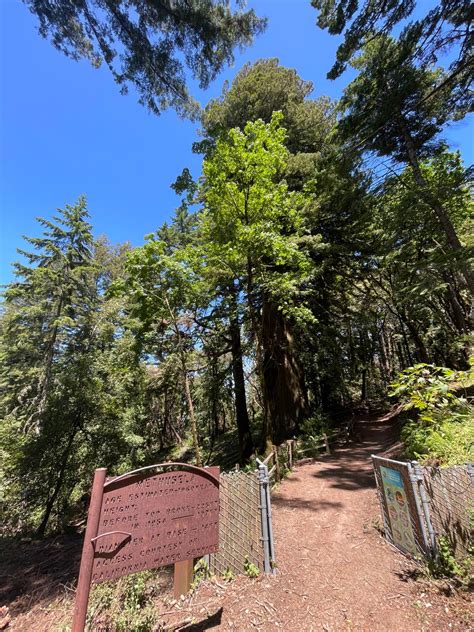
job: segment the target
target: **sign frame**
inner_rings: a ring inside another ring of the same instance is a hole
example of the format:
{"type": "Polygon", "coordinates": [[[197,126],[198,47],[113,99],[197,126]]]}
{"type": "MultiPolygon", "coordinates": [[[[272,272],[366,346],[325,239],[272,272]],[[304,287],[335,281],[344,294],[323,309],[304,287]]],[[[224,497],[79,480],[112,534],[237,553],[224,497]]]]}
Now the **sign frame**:
{"type": "MultiPolygon", "coordinates": [[[[96,551],[95,546],[100,537],[118,534],[131,538],[133,534],[121,529],[114,530],[98,535],[104,494],[108,487],[130,478],[134,483],[141,474],[145,475],[153,470],[158,470],[156,474],[165,473],[168,468],[174,468],[171,472],[187,471],[212,481],[217,486],[217,495],[219,488],[219,468],[204,468],[184,463],[171,462],[143,467],[109,479],[106,478],[107,468],[99,468],[95,470],[93,479],[91,495],[79,573],[73,617],[72,632],[83,632],[85,627],[88,603],[93,574],[94,563],[96,551]]],[[[188,592],[192,579],[194,559],[175,561],[174,566],[174,592],[176,597],[188,592]]],[[[157,568],[163,564],[157,564],[157,568]]]]}
{"type": "Polygon", "coordinates": [[[394,460],[372,455],[376,478],[385,526],[385,531],[391,544],[408,556],[416,559],[417,553],[428,554],[428,549],[425,531],[420,512],[417,497],[413,485],[410,463],[394,460]],[[401,501],[406,501],[406,514],[409,520],[409,527],[413,537],[415,552],[403,542],[403,533],[399,539],[393,529],[399,526],[394,524],[390,509],[398,502],[395,494],[395,499],[390,498],[391,487],[399,487],[403,491],[401,501]],[[397,484],[387,479],[391,477],[390,470],[398,475],[397,484]]]}

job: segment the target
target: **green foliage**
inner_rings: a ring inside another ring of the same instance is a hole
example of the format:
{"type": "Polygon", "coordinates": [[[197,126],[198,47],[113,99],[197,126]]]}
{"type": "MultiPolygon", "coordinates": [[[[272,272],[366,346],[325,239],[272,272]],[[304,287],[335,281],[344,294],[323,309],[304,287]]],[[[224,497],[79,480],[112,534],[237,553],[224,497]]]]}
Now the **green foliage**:
{"type": "MultiPolygon", "coordinates": [[[[26,240],[32,248],[15,267],[15,279],[5,290],[0,323],[0,500],[6,509],[6,530],[58,530],[84,516],[93,468],[105,465],[113,474],[169,459],[245,466],[251,456],[300,433],[312,446],[339,413],[385,405],[388,386],[402,370],[392,390],[419,414],[404,426],[403,435],[409,456],[450,464],[472,459],[473,410],[457,389],[465,379],[472,321],[472,203],[469,187],[471,173],[440,139],[443,128],[456,113],[446,75],[431,64],[417,64],[409,44],[382,34],[366,43],[359,57],[349,57],[360,74],[347,87],[338,109],[326,98],[310,99],[312,85],[274,59],[245,66],[219,98],[211,101],[202,116],[202,142],[194,148],[204,154],[201,178],[195,180],[185,168],[172,187],[182,199],[171,221],[155,229],[140,248],[112,247],[104,240],[93,240],[85,199],[42,222],[43,235],[26,240]]],[[[126,83],[142,78],[141,96],[152,110],[189,101],[178,71],[172,98],[159,77],[151,87],[148,65],[143,77],[140,70],[155,56],[155,37],[164,25],[154,3],[131,3],[119,8],[107,0],[98,19],[97,2],[89,2],[91,21],[86,25],[83,5],[52,9],[47,1],[29,1],[60,48],[82,57],[96,55],[94,40],[86,41],[95,19],[105,28],[106,48],[124,40],[110,25],[110,11],[135,30],[123,53],[123,68],[114,70],[126,83]]],[[[217,68],[230,59],[231,43],[241,42],[258,27],[252,13],[233,12],[221,2],[177,3],[170,9],[166,65],[174,59],[177,11],[184,3],[182,45],[192,60],[202,41],[210,45],[196,70],[217,68]],[[211,16],[197,40],[187,41],[197,26],[187,20],[211,16]]],[[[351,16],[334,14],[341,29],[351,16]]]]}
{"type": "Polygon", "coordinates": [[[158,616],[156,606],[153,599],[158,593],[158,587],[156,583],[157,573],[152,571],[145,571],[127,576],[115,582],[106,582],[93,588],[90,600],[88,624],[95,629],[101,628],[117,632],[150,632],[155,629],[158,616]]]}
{"type": "Polygon", "coordinates": [[[472,589],[472,585],[473,579],[472,572],[474,561],[473,551],[464,559],[460,562],[455,558],[450,540],[445,536],[439,536],[437,539],[437,553],[436,557],[428,562],[428,573],[435,578],[448,578],[456,583],[458,587],[467,590],[472,589]]]}
{"type": "MultiPolygon", "coordinates": [[[[456,228],[454,210],[450,202],[449,190],[453,189],[453,183],[448,180],[446,167],[440,170],[441,178],[434,176],[428,165],[423,168],[422,161],[432,160],[431,166],[445,147],[439,135],[444,125],[453,118],[452,92],[442,70],[425,65],[415,65],[409,46],[382,34],[368,40],[361,53],[352,63],[361,73],[346,87],[340,106],[344,113],[338,125],[339,134],[349,147],[360,147],[367,152],[373,152],[380,157],[387,157],[395,164],[389,168],[391,173],[396,172],[397,164],[403,164],[409,167],[412,195],[416,195],[426,213],[430,214],[442,232],[442,249],[449,251],[449,258],[458,270],[468,294],[468,302],[474,295],[474,277],[471,266],[467,261],[468,255],[456,228]],[[439,186],[441,181],[447,186],[445,190],[439,186]]],[[[467,198],[466,186],[454,188],[463,189],[467,198]]],[[[408,188],[406,178],[402,184],[408,188]]],[[[452,292],[454,283],[450,282],[452,292]]],[[[450,270],[446,264],[445,271],[450,270]]]]}
{"type": "Polygon", "coordinates": [[[16,264],[16,278],[5,290],[4,312],[0,322],[1,384],[0,452],[3,458],[0,480],[0,493],[7,507],[5,522],[19,530],[37,529],[40,536],[51,525],[55,530],[84,510],[83,499],[89,489],[91,473],[96,466],[118,467],[137,462],[143,440],[139,434],[140,410],[136,397],[143,392],[144,374],[137,361],[133,340],[128,335],[116,336],[124,328],[120,304],[105,297],[104,290],[121,267],[117,260],[123,259],[123,252],[114,252],[103,242],[93,243],[85,199],[80,199],[77,205],[60,210],[54,221],[40,220],[45,230],[42,237],[26,239],[35,249],[33,253],[22,252],[28,263],[16,264]]]}
{"type": "Polygon", "coordinates": [[[315,456],[321,451],[321,447],[324,437],[324,433],[327,433],[331,430],[332,422],[329,415],[318,409],[315,414],[308,418],[302,423],[298,443],[298,451],[301,456],[310,456],[314,454],[315,456]]]}
{"type": "Polygon", "coordinates": [[[462,114],[469,106],[468,88],[470,81],[470,57],[469,46],[471,13],[469,3],[456,0],[440,0],[425,5],[427,12],[423,14],[424,3],[417,3],[413,0],[393,0],[380,5],[369,0],[361,2],[348,2],[344,0],[312,0],[311,4],[319,10],[317,25],[328,30],[330,34],[343,34],[343,40],[337,50],[335,63],[328,74],[329,78],[334,79],[342,74],[357,52],[377,33],[389,34],[394,32],[401,22],[405,24],[399,35],[399,44],[407,51],[407,55],[422,67],[437,61],[440,54],[448,50],[452,53],[448,81],[451,93],[451,98],[462,114]],[[414,18],[415,6],[417,19],[409,19],[414,18]]]}
{"type": "Polygon", "coordinates": [[[127,280],[116,283],[113,292],[121,295],[128,294],[130,314],[140,322],[139,340],[141,348],[157,357],[167,357],[169,361],[174,355],[180,366],[180,371],[186,398],[189,418],[191,427],[196,464],[201,465],[198,431],[189,377],[189,359],[195,337],[195,313],[203,299],[200,280],[187,255],[186,249],[177,249],[168,254],[168,248],[166,243],[152,236],[144,246],[136,249],[129,254],[126,264],[127,280]]]}
{"type": "Polygon", "coordinates": [[[246,557],[244,563],[244,571],[246,575],[250,578],[254,579],[258,577],[260,573],[259,568],[254,564],[250,561],[248,557],[246,557]]]}
{"type": "Polygon", "coordinates": [[[234,574],[231,570],[230,568],[226,568],[226,569],[223,574],[222,577],[226,582],[230,582],[234,580],[235,579],[235,575],[234,574]]]}
{"type": "Polygon", "coordinates": [[[465,371],[456,371],[443,367],[437,367],[433,365],[419,364],[402,372],[396,382],[392,383],[391,395],[401,398],[407,410],[412,409],[419,411],[417,419],[407,422],[402,431],[402,438],[405,444],[408,456],[424,460],[433,459],[443,465],[461,464],[473,459],[474,433],[474,413],[472,405],[463,397],[452,389],[465,387],[473,382],[473,370],[465,371]]]}
{"type": "Polygon", "coordinates": [[[282,112],[282,125],[287,131],[285,145],[289,152],[285,176],[293,188],[300,188],[308,179],[313,177],[314,169],[327,143],[327,138],[335,123],[334,106],[327,97],[312,99],[308,98],[313,89],[312,82],[302,80],[295,70],[280,66],[277,59],[263,59],[251,64],[247,64],[239,71],[230,87],[225,86],[221,97],[210,101],[203,112],[202,119],[204,140],[194,145],[194,150],[209,154],[214,147],[217,139],[231,129],[237,127],[243,130],[248,122],[254,122],[260,119],[265,123],[270,123],[274,112],[282,112]]]}
{"type": "Polygon", "coordinates": [[[200,559],[194,566],[193,571],[193,579],[191,589],[194,590],[204,581],[210,578],[211,574],[210,569],[208,563],[204,559],[200,559]]]}
{"type": "Polygon", "coordinates": [[[365,149],[375,151],[384,156],[391,156],[398,161],[408,163],[411,159],[409,153],[412,149],[417,152],[420,158],[427,158],[437,147],[435,138],[451,115],[448,101],[449,89],[439,90],[429,99],[424,98],[431,92],[434,85],[442,81],[442,71],[416,66],[404,47],[388,36],[379,36],[365,46],[359,56],[351,63],[360,73],[345,89],[340,106],[345,112],[345,117],[341,120],[340,127],[343,137],[353,143],[359,140],[365,149]]]}
{"type": "Polygon", "coordinates": [[[49,37],[56,48],[74,60],[86,58],[96,67],[104,61],[124,94],[131,83],[137,91],[140,102],[156,114],[171,106],[181,115],[196,115],[199,106],[188,94],[184,73],[185,65],[189,68],[202,89],[227,65],[233,62],[233,50],[251,43],[253,37],[264,29],[267,20],[258,18],[254,11],[232,10],[229,3],[218,0],[200,1],[177,0],[173,2],[160,3],[131,0],[125,3],[114,0],[90,0],[86,2],[53,3],[48,0],[22,0],[39,19],[39,32],[44,37],[49,37]]]}
{"type": "Polygon", "coordinates": [[[301,427],[301,433],[303,437],[307,437],[309,441],[321,438],[323,433],[329,431],[331,426],[330,416],[322,411],[317,411],[315,414],[305,420],[301,427]]]}
{"type": "Polygon", "coordinates": [[[442,576],[451,577],[458,577],[462,575],[462,570],[455,558],[449,541],[446,536],[440,536],[437,540],[437,555],[438,557],[436,566],[434,568],[434,573],[442,576]]]}
{"type": "Polygon", "coordinates": [[[208,256],[215,266],[224,267],[235,278],[244,278],[250,291],[256,284],[275,301],[283,313],[303,322],[312,319],[311,313],[300,301],[296,302],[298,287],[310,270],[308,259],[299,247],[299,239],[302,226],[302,213],[310,198],[308,194],[289,190],[287,183],[281,177],[285,169],[288,153],[284,145],[286,133],[280,125],[282,118],[281,113],[274,113],[269,124],[259,121],[247,124],[243,131],[234,128],[218,142],[211,158],[206,159],[203,166],[205,210],[203,216],[203,234],[207,244],[208,256]]]}

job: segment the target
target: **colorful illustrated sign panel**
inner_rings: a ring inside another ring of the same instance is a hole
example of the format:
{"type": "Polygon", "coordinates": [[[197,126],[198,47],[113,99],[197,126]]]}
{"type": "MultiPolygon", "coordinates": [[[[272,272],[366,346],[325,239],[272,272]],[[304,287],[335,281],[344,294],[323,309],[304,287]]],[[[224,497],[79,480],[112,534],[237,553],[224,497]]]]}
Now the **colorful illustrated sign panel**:
{"type": "Polygon", "coordinates": [[[391,468],[380,466],[384,492],[390,523],[393,543],[402,550],[413,555],[417,554],[417,548],[411,522],[410,511],[402,477],[400,472],[391,468]]]}

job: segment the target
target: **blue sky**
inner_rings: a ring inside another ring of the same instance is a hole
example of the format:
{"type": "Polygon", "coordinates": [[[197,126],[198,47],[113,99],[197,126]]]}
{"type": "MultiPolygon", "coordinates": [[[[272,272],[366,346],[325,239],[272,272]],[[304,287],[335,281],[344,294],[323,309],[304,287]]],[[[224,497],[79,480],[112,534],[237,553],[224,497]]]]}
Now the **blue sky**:
{"type": "MultiPolygon", "coordinates": [[[[169,186],[186,166],[197,177],[201,159],[191,153],[191,144],[197,137],[198,125],[179,119],[172,110],[157,118],[139,105],[132,91],[124,97],[105,68],[97,70],[84,61],[76,63],[62,55],[36,33],[37,20],[20,0],[0,0],[0,284],[11,280],[10,263],[17,258],[15,249],[22,245],[21,235],[36,235],[40,233],[35,216],[51,217],[57,207],[73,203],[82,192],[87,196],[95,234],[106,234],[112,242],[130,241],[134,246],[143,243],[143,237],[170,217],[179,200],[169,186]]],[[[348,80],[347,75],[332,83],[325,78],[332,63],[338,40],[315,27],[316,13],[308,0],[254,0],[247,4],[269,18],[268,28],[251,47],[237,54],[234,66],[220,75],[207,91],[192,91],[203,105],[211,98],[220,94],[224,80],[232,79],[245,62],[265,57],[278,57],[282,65],[296,68],[302,78],[314,82],[314,96],[325,95],[338,97],[348,80]]],[[[452,147],[460,149],[466,162],[473,163],[472,127],[465,121],[457,124],[446,133],[452,147]]]]}

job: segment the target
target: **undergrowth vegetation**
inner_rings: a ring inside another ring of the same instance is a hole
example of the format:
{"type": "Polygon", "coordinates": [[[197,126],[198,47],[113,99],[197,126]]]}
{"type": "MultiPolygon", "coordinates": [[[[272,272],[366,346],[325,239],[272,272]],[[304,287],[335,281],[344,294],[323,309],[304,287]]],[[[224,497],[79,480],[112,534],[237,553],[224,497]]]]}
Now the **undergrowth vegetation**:
{"type": "Polygon", "coordinates": [[[474,587],[474,577],[472,572],[474,569],[474,548],[470,550],[469,555],[460,561],[456,559],[449,539],[445,536],[439,536],[437,542],[437,557],[428,563],[428,570],[432,577],[437,578],[447,578],[455,581],[459,587],[466,589],[470,589],[474,587]]]}
{"type": "Polygon", "coordinates": [[[406,456],[426,463],[446,466],[466,463],[474,459],[474,408],[467,395],[468,388],[474,384],[474,358],[471,358],[470,369],[465,371],[456,371],[452,369],[428,364],[418,364],[403,371],[392,385],[391,395],[401,399],[406,410],[415,410],[418,414],[405,423],[401,434],[405,447],[406,456]]]}
{"type": "Polygon", "coordinates": [[[122,578],[117,581],[106,582],[95,586],[91,593],[88,619],[88,623],[91,629],[99,629],[111,632],[149,632],[155,629],[158,615],[154,599],[159,593],[160,587],[159,571],[145,571],[122,578]]]}

